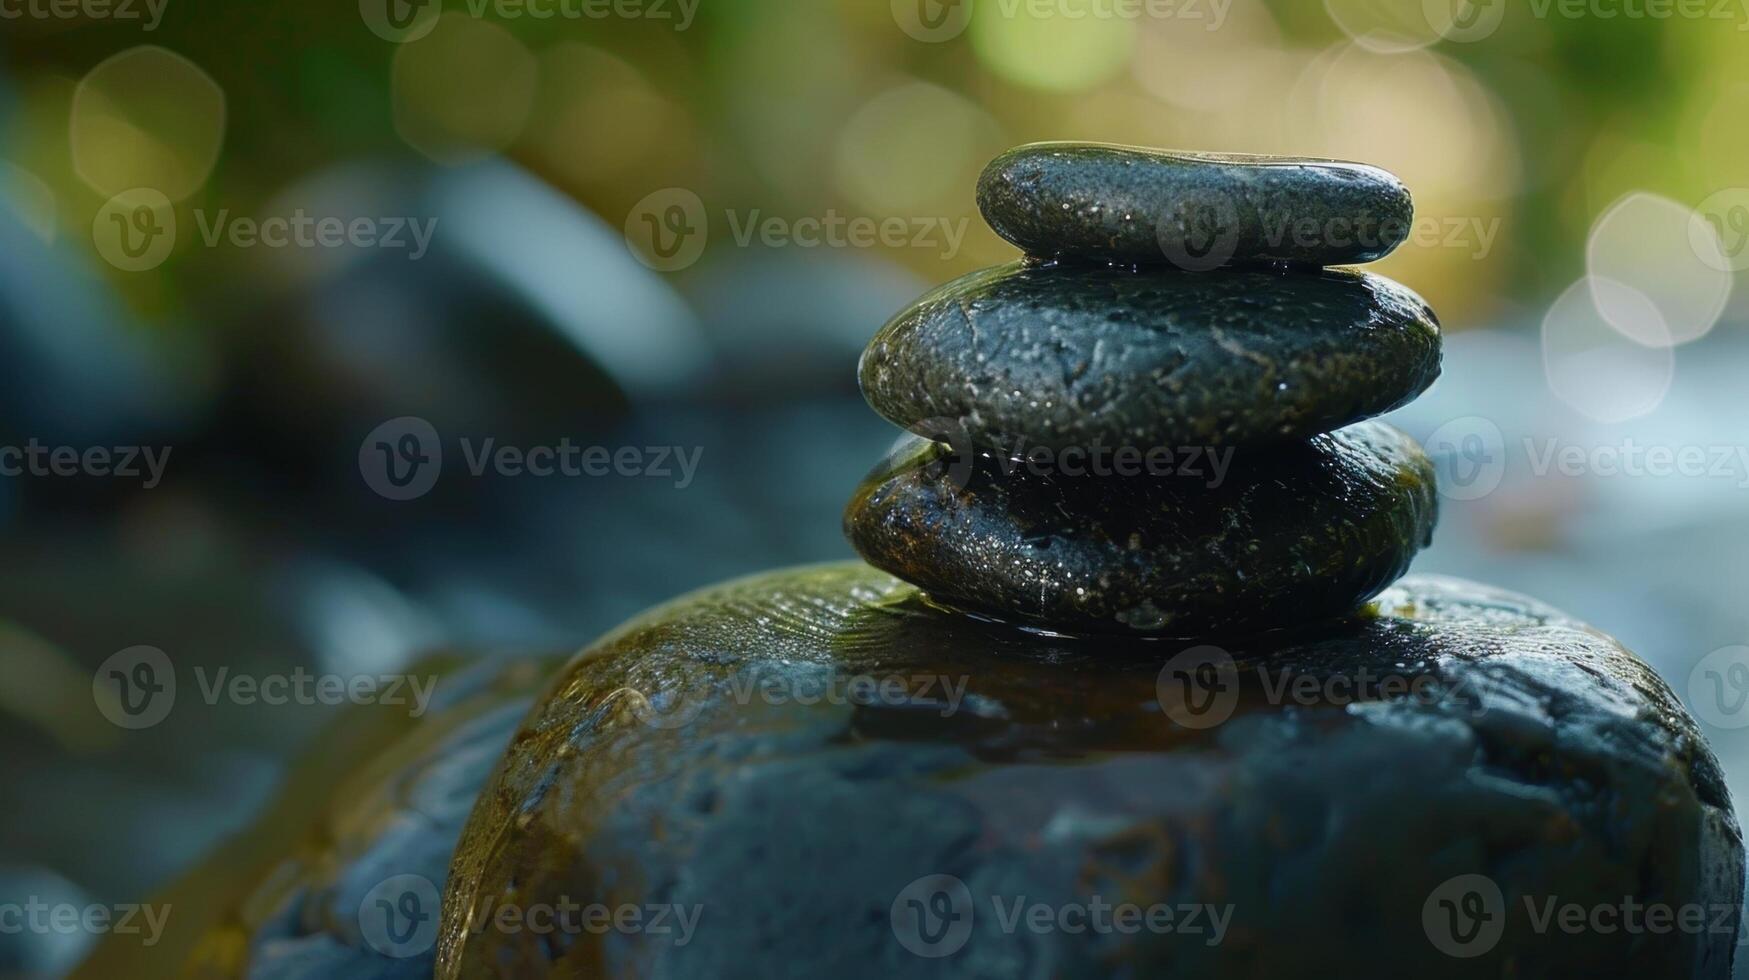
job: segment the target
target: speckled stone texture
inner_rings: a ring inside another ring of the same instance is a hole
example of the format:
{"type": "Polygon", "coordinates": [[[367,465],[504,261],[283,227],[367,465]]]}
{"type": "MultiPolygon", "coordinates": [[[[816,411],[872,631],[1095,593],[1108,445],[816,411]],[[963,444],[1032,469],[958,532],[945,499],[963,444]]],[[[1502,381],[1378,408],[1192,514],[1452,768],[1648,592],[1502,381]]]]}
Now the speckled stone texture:
{"type": "Polygon", "coordinates": [[[1665,683],[1615,641],[1535,601],[1452,579],[1412,578],[1387,591],[1365,616],[1231,642],[1224,722],[1191,726],[1174,721],[1181,642],[1046,638],[934,609],[915,589],[861,564],[788,570],[728,584],[679,600],[625,625],[576,658],[523,728],[477,803],[450,869],[438,977],[623,976],[678,978],[1030,977],[1641,976],[1727,977],[1743,871],[1741,841],[1716,761],[1665,683]],[[465,928],[472,911],[496,902],[557,903],[564,895],[617,905],[669,904],[699,910],[691,940],[636,932],[553,936],[465,928]],[[1203,932],[1004,930],[996,904],[1092,905],[1094,895],[1108,903],[1208,905],[1229,914],[1220,942],[1203,932]],[[1634,901],[1724,906],[1723,934],[1536,931],[1524,901],[1551,896],[1586,906],[1634,901]],[[1451,958],[1433,945],[1422,915],[1450,879],[1484,874],[1504,895],[1500,936],[1472,959],[1451,958]],[[968,925],[944,956],[921,958],[904,945],[922,932],[894,910],[919,877],[957,877],[969,902],[948,907],[968,925]],[[904,678],[897,697],[802,699],[744,693],[746,677],[764,677],[767,690],[811,690],[845,677],[904,678]],[[1283,696],[1283,682],[1299,677],[1330,696],[1283,696]],[[1392,690],[1377,677],[1416,678],[1414,693],[1392,690]]]}
{"type": "Polygon", "coordinates": [[[845,532],[864,560],[921,587],[940,603],[1068,633],[1133,632],[1189,636],[1219,630],[1253,631],[1347,615],[1405,573],[1414,555],[1430,542],[1437,515],[1434,465],[1410,437],[1381,422],[1366,422],[1302,443],[1234,450],[1220,480],[1218,460],[1203,460],[1201,475],[1069,476],[982,454],[969,466],[948,448],[918,438],[902,446],[867,478],[846,509],[845,532]]]}
{"type": "Polygon", "coordinates": [[[921,435],[939,434],[946,419],[963,426],[974,444],[996,449],[1024,441],[1031,446],[1229,446],[1307,437],[1394,409],[1424,391],[1440,374],[1441,342],[1437,319],[1418,295],[1386,278],[1353,272],[1196,274],[1167,270],[1144,273],[1017,263],[972,274],[934,290],[882,328],[863,355],[859,371],[864,396],[882,416],[921,435]]]}
{"type": "Polygon", "coordinates": [[[1084,143],[1040,143],[1012,149],[989,164],[978,185],[978,204],[989,225],[1029,255],[1134,264],[1172,263],[1203,270],[1231,262],[1276,261],[1325,266],[1373,261],[1388,254],[1409,235],[1413,214],[1411,195],[1401,182],[1384,170],[1360,164],[1305,158],[1181,152],[1084,143]]]}

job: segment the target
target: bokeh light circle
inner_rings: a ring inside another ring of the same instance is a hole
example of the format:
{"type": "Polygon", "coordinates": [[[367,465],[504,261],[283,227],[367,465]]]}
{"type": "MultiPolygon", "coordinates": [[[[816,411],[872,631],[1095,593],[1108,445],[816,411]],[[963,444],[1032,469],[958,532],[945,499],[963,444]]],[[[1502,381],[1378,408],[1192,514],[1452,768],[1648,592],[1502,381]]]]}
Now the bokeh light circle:
{"type": "MultiPolygon", "coordinates": [[[[1207,29],[1211,23],[1171,17],[1143,23],[1131,69],[1136,80],[1150,95],[1185,109],[1211,113],[1236,113],[1246,120],[1256,119],[1248,105],[1258,100],[1257,88],[1269,84],[1267,77],[1284,59],[1280,30],[1266,7],[1259,4],[1232,7],[1218,30],[1207,29]]],[[[1275,102],[1280,102],[1280,91],[1269,92],[1275,102]]]]}
{"type": "Polygon", "coordinates": [[[1353,41],[1368,50],[1383,54],[1398,54],[1425,47],[1439,40],[1440,34],[1418,0],[1324,0],[1324,7],[1331,20],[1353,41]]]}
{"type": "Polygon", "coordinates": [[[1678,202],[1651,193],[1637,192],[1627,195],[1604,212],[1593,225],[1587,245],[1587,272],[1593,285],[1594,301],[1603,318],[1630,339],[1649,346],[1687,343],[1707,334],[1723,314],[1732,288],[1732,278],[1724,256],[1714,241],[1704,259],[1693,235],[1695,213],[1678,202]],[[1650,302],[1652,317],[1642,299],[1650,302]]]}
{"type": "Polygon", "coordinates": [[[1475,43],[1491,37],[1500,27],[1505,17],[1508,0],[1422,0],[1422,14],[1440,40],[1461,43],[1475,43]]]}
{"type": "Polygon", "coordinates": [[[903,31],[913,39],[927,43],[941,43],[953,40],[963,34],[970,22],[976,0],[891,0],[891,9],[894,20],[903,31]]]}
{"type": "Polygon", "coordinates": [[[541,157],[541,167],[574,183],[600,182],[640,175],[644,180],[664,148],[685,139],[690,125],[683,112],[659,93],[636,67],[605,51],[577,42],[561,42],[540,52],[540,95],[523,140],[541,157]]]}
{"type": "Polygon", "coordinates": [[[1546,381],[1555,395],[1579,413],[1598,422],[1619,423],[1649,414],[1662,403],[1674,376],[1674,353],[1669,343],[1648,346],[1628,337],[1607,320],[1593,296],[1601,296],[1612,309],[1630,313],[1648,334],[1654,334],[1662,317],[1650,298],[1625,284],[1585,277],[1569,286],[1548,310],[1542,325],[1542,349],[1546,381]]]}
{"type": "Polygon", "coordinates": [[[73,167],[80,178],[105,197],[138,187],[152,187],[176,202],[185,199],[205,183],[218,159],[226,127],[226,99],[220,86],[191,60],[159,46],[136,46],[99,63],[78,83],[71,105],[69,128],[73,167]]]}
{"type": "Polygon", "coordinates": [[[459,14],[445,14],[424,39],[398,47],[392,65],[392,96],[396,130],[406,143],[435,162],[452,166],[473,161],[503,149],[520,135],[533,106],[538,82],[537,60],[521,42],[501,26],[459,14]]]}
{"type": "Polygon", "coordinates": [[[428,35],[435,26],[442,12],[442,4],[437,0],[359,0],[359,11],[362,20],[373,34],[392,43],[405,43],[419,40],[428,35]]]}
{"type": "Polygon", "coordinates": [[[1697,258],[1717,270],[1734,273],[1749,269],[1749,188],[1738,187],[1723,190],[1710,195],[1696,209],[1690,220],[1690,244],[1697,258]]]}
{"type": "Polygon", "coordinates": [[[857,109],[840,131],[835,150],[833,170],[837,189],[866,213],[879,216],[932,217],[962,212],[971,202],[971,190],[983,165],[998,149],[999,130],[996,123],[975,103],[945,88],[922,82],[905,82],[881,92],[857,109]]]}
{"type": "Polygon", "coordinates": [[[993,73],[1012,83],[1045,91],[1069,93],[1091,90],[1122,73],[1128,66],[1135,46],[1138,27],[1135,18],[1115,15],[1117,7],[1104,0],[1056,0],[1050,5],[990,1],[976,5],[968,34],[979,61],[993,73]]]}

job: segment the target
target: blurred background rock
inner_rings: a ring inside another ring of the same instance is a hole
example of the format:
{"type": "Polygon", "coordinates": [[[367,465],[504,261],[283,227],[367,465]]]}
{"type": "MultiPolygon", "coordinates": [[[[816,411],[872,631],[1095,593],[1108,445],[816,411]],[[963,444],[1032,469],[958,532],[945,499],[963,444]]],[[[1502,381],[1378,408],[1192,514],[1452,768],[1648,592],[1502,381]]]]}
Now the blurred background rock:
{"type": "MultiPolygon", "coordinates": [[[[0,446],[170,447],[162,483],[93,475],[0,477],[0,902],[28,894],[110,903],[140,900],[255,815],[333,708],[204,703],[189,672],[377,674],[404,670],[421,655],[567,651],[651,603],[738,573],[850,555],[837,525],[849,488],[896,434],[857,403],[854,358],[875,327],[926,286],[1015,255],[977,219],[971,189],[985,161],[1010,144],[1049,138],[1333,156],[1386,166],[1414,190],[1420,221],[1408,244],[1376,268],[1425,294],[1450,332],[1445,379],[1398,420],[1445,461],[1444,525],[1418,570],[1459,573],[1536,594],[1622,637],[1690,698],[1709,690],[1697,667],[1712,651],[1749,642],[1749,441],[1749,300],[1736,271],[1749,263],[1749,12],[1707,5],[1708,17],[1567,16],[1511,4],[1497,20],[1440,20],[1437,2],[1185,0],[1115,17],[1104,1],[716,0],[629,3],[636,16],[530,16],[584,5],[425,4],[405,32],[381,19],[386,6],[164,2],[159,15],[8,16],[0,28],[0,446]],[[511,444],[700,449],[696,478],[468,476],[460,438],[511,444]],[[184,687],[169,719],[141,732],[109,725],[93,700],[92,672],[115,652],[143,644],[167,651],[184,687]],[[402,416],[427,420],[451,454],[433,491],[409,502],[385,499],[360,475],[367,434],[402,416]],[[302,215],[430,227],[428,247],[242,245],[213,224],[302,215]],[[148,269],[128,272],[105,253],[112,197],[143,187],[163,195],[176,229],[148,269]],[[1604,473],[1597,453],[1629,446],[1697,447],[1724,467],[1664,477],[1604,473]],[[903,235],[812,245],[814,234],[895,219],[903,235]],[[1544,467],[1548,446],[1581,448],[1584,466],[1544,467]]],[[[0,935],[0,974],[55,975],[76,960],[88,936],[0,935]]],[[[1749,782],[1749,712],[1698,711],[1742,798],[1749,782]]]]}

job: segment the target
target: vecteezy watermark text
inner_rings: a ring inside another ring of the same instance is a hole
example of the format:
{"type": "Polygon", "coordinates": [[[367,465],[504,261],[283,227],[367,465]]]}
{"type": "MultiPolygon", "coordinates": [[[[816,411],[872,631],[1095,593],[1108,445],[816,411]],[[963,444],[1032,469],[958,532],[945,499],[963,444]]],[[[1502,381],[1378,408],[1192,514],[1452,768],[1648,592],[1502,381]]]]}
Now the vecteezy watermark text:
{"type": "Polygon", "coordinates": [[[736,672],[729,680],[729,693],[736,704],[751,705],[756,699],[767,705],[796,704],[806,706],[819,704],[916,708],[931,704],[942,718],[952,716],[960,710],[970,678],[936,674],[894,675],[847,674],[834,672],[818,675],[766,672],[736,672]]]}
{"type": "MultiPolygon", "coordinates": [[[[701,0],[464,0],[461,10],[478,21],[490,17],[498,20],[577,21],[634,20],[673,25],[674,31],[685,32],[694,23],[701,0]]],[[[359,0],[360,15],[368,29],[384,40],[394,43],[406,43],[421,40],[433,30],[444,12],[442,0],[359,0]]]]}
{"type": "MultiPolygon", "coordinates": [[[[1099,893],[1074,902],[1042,901],[1023,894],[984,894],[992,919],[999,933],[1127,935],[1144,933],[1169,934],[1198,939],[1209,947],[1219,945],[1226,935],[1235,906],[1192,902],[1141,904],[1109,901],[1099,893]]],[[[959,952],[971,938],[980,904],[964,881],[952,874],[932,874],[915,879],[898,892],[890,907],[889,918],[895,937],[906,950],[922,958],[942,958],[959,952]]]]}
{"type": "Polygon", "coordinates": [[[1741,906],[1731,903],[1670,903],[1642,900],[1632,895],[1600,902],[1575,902],[1553,894],[1524,894],[1522,924],[1511,923],[1516,906],[1508,904],[1499,883],[1484,874],[1461,874],[1446,880],[1430,892],[1421,910],[1424,931],[1434,947],[1454,958],[1466,959],[1483,955],[1496,948],[1510,927],[1538,934],[1657,935],[1679,934],[1732,936],[1739,945],[1743,944],[1741,906]]]}
{"type": "MultiPolygon", "coordinates": [[[[468,910],[465,927],[469,933],[525,934],[544,937],[618,934],[654,937],[678,947],[688,945],[696,932],[704,910],[702,905],[579,902],[563,895],[549,902],[527,903],[500,902],[493,895],[468,910]]],[[[409,873],[386,878],[364,894],[357,913],[362,936],[371,948],[390,958],[408,958],[423,955],[436,944],[441,901],[439,890],[428,877],[409,873]]]]}
{"type": "Polygon", "coordinates": [[[1453,499],[1473,500],[1488,496],[1502,484],[1512,455],[1521,453],[1531,475],[1537,478],[1558,477],[1596,479],[1679,479],[1729,482],[1734,489],[1749,489],[1749,444],[1680,444],[1640,441],[1628,436],[1618,441],[1578,442],[1551,436],[1529,436],[1510,444],[1497,424],[1482,416],[1466,416],[1442,424],[1423,443],[1438,466],[1440,493],[1453,499]]]}
{"type": "Polygon", "coordinates": [[[524,904],[501,902],[488,895],[479,907],[470,910],[467,925],[468,932],[477,935],[489,931],[508,934],[525,933],[536,935],[602,935],[613,933],[669,937],[673,946],[682,947],[690,944],[703,913],[703,905],[581,903],[565,895],[552,902],[524,904]]]}
{"type": "Polygon", "coordinates": [[[1420,248],[1468,250],[1472,259],[1481,260],[1490,255],[1502,225],[1501,217],[1483,218],[1479,216],[1418,217],[1410,221],[1391,219],[1369,224],[1345,218],[1317,219],[1283,215],[1265,218],[1263,237],[1271,248],[1279,249],[1286,243],[1305,248],[1318,245],[1342,248],[1356,246],[1380,252],[1387,252],[1399,243],[1406,242],[1420,248]]]}
{"type": "Polygon", "coordinates": [[[1294,671],[1262,664],[1243,669],[1228,651],[1210,644],[1186,649],[1170,659],[1161,669],[1156,680],[1157,701],[1168,719],[1177,726],[1193,730],[1211,729],[1225,723],[1236,713],[1243,692],[1270,705],[1330,706],[1342,707],[1371,702],[1410,702],[1458,709],[1473,717],[1483,714],[1485,706],[1463,677],[1447,677],[1429,671],[1362,669],[1325,673],[1294,671]]]}
{"type": "MultiPolygon", "coordinates": [[[[257,674],[233,671],[229,666],[212,670],[196,665],[194,675],[201,700],[211,707],[223,701],[242,706],[304,706],[375,705],[405,709],[410,717],[419,718],[427,712],[438,680],[436,675],[389,674],[349,675],[311,672],[300,666],[287,673],[257,674]]],[[[92,674],[92,693],[98,709],[111,723],[133,731],[153,727],[168,717],[178,698],[177,671],[166,653],[155,647],[142,645],[124,649],[106,659],[92,674]]]]}
{"type": "Polygon", "coordinates": [[[994,445],[980,453],[964,418],[942,417],[920,420],[909,426],[911,432],[929,439],[942,449],[939,462],[952,482],[962,489],[968,488],[981,460],[1003,479],[1017,473],[1043,478],[1139,478],[1182,479],[1196,481],[1212,491],[1224,485],[1237,452],[1233,447],[1108,445],[1096,439],[1086,444],[1036,445],[1024,435],[992,439],[994,445]]]}
{"type": "MultiPolygon", "coordinates": [[[[353,248],[404,252],[410,261],[425,257],[438,225],[438,217],[312,215],[300,207],[285,215],[236,216],[226,207],[214,212],[196,208],[193,212],[200,242],[209,249],[224,244],[237,249],[320,249],[353,248]]],[[[122,271],[139,272],[156,268],[168,258],[179,239],[176,209],[167,196],[152,188],[135,188],[112,196],[98,210],[91,228],[96,251],[109,263],[122,271]]]]}
{"type": "Polygon", "coordinates": [[[855,674],[795,666],[740,670],[728,675],[725,684],[707,681],[688,686],[649,688],[622,687],[608,693],[602,703],[619,701],[644,725],[662,730],[688,727],[713,705],[732,704],[745,707],[756,703],[772,707],[788,705],[898,708],[915,713],[931,712],[943,718],[952,717],[967,707],[970,675],[922,674],[855,674]]]}
{"type": "Polygon", "coordinates": [[[1739,31],[1749,30],[1749,0],[1529,0],[1529,10],[1534,18],[1547,19],[1553,16],[1571,20],[1588,18],[1600,20],[1724,20],[1737,22],[1739,31]]]}
{"type": "Polygon", "coordinates": [[[1106,446],[1097,442],[1084,446],[1051,447],[1027,445],[1026,440],[1015,440],[1011,445],[994,454],[996,464],[1004,477],[1019,471],[1042,477],[1133,477],[1182,478],[1201,481],[1210,489],[1217,489],[1224,483],[1231,466],[1235,450],[1231,447],[1106,446]]]}
{"type": "Polygon", "coordinates": [[[169,0],[0,0],[0,21],[29,20],[108,21],[123,22],[142,21],[141,30],[147,32],[154,31],[158,27],[169,0]]]}
{"type": "MultiPolygon", "coordinates": [[[[611,476],[668,480],[680,491],[692,485],[702,459],[704,446],[623,446],[583,445],[564,437],[556,443],[527,446],[502,444],[492,437],[477,438],[461,437],[458,443],[467,473],[477,479],[491,473],[501,477],[566,478],[598,478],[611,476]]],[[[416,499],[431,491],[443,471],[445,452],[435,427],[423,419],[411,416],[387,421],[367,434],[360,444],[358,459],[361,476],[372,490],[387,499],[400,501],[416,499]]]]}
{"type": "Polygon", "coordinates": [[[150,948],[159,942],[171,912],[170,905],[125,903],[113,905],[49,902],[33,895],[20,902],[0,902],[0,935],[37,934],[142,936],[141,945],[150,948]]]}
{"type": "Polygon", "coordinates": [[[1541,440],[1524,439],[1524,448],[1533,473],[1539,477],[1552,473],[1570,477],[1591,476],[1598,477],[1661,478],[1677,477],[1734,480],[1736,488],[1749,489],[1749,445],[1693,445],[1675,446],[1659,444],[1642,445],[1628,437],[1618,444],[1581,445],[1560,443],[1555,437],[1541,440]]]}
{"type": "MultiPolygon", "coordinates": [[[[829,208],[824,214],[795,217],[768,214],[761,209],[724,209],[723,217],[735,247],[822,249],[922,249],[941,259],[951,259],[960,253],[971,222],[968,217],[922,216],[853,216],[829,208]]],[[[690,267],[701,257],[710,237],[709,213],[701,197],[686,188],[667,188],[648,195],[629,212],[624,228],[629,251],[638,260],[656,271],[675,272],[690,267]]]]}
{"type": "Polygon", "coordinates": [[[300,207],[289,215],[261,218],[232,216],[229,209],[220,209],[215,215],[199,209],[194,212],[202,241],[208,247],[216,247],[222,240],[235,248],[375,248],[391,251],[404,251],[409,260],[418,260],[426,254],[438,223],[436,216],[425,219],[393,216],[344,218],[337,216],[312,216],[300,207]]]}
{"type": "Polygon", "coordinates": [[[0,476],[13,477],[68,478],[81,476],[141,480],[142,489],[153,489],[161,482],[173,447],[124,446],[104,447],[49,446],[32,437],[23,445],[0,446],[0,476]]]}
{"type": "Polygon", "coordinates": [[[1271,209],[1241,208],[1238,197],[1212,188],[1186,196],[1174,209],[1160,216],[1155,227],[1156,239],[1163,256],[1172,264],[1187,271],[1206,272],[1225,265],[1233,259],[1249,224],[1255,220],[1254,234],[1262,246],[1279,254],[1330,249],[1357,249],[1380,257],[1406,241],[1419,248],[1468,250],[1470,258],[1480,261],[1491,253],[1503,220],[1498,217],[1461,216],[1413,218],[1356,213],[1317,217],[1303,217],[1271,209]]]}
{"type": "Polygon", "coordinates": [[[917,40],[930,43],[946,42],[960,36],[970,24],[976,4],[988,13],[1010,21],[1024,17],[1035,20],[1093,21],[1130,21],[1151,20],[1201,23],[1204,31],[1218,31],[1226,22],[1234,0],[890,0],[893,19],[905,33],[917,40]]]}
{"type": "Polygon", "coordinates": [[[775,248],[792,245],[802,248],[913,248],[934,250],[940,259],[950,259],[957,255],[969,227],[969,218],[925,217],[921,218],[850,216],[829,208],[821,217],[788,218],[765,215],[757,208],[743,214],[733,210],[724,211],[733,237],[739,247],[750,247],[756,235],[763,246],[775,248]]]}
{"type": "Polygon", "coordinates": [[[536,20],[643,20],[661,23],[671,22],[677,32],[687,31],[694,22],[701,0],[465,0],[465,6],[471,17],[484,18],[489,13],[497,19],[514,20],[525,18],[536,20]]]}

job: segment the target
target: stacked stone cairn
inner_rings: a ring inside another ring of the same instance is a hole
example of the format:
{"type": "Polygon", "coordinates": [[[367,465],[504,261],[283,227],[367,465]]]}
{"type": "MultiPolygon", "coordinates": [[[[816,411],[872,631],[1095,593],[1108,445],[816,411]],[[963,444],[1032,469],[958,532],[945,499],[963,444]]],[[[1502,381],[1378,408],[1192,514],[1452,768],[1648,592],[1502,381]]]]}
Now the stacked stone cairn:
{"type": "Polygon", "coordinates": [[[1399,578],[1431,536],[1437,512],[1433,465],[1410,436],[1371,418],[1415,399],[1440,373],[1441,339],[1435,315],[1415,293],[1384,277],[1335,267],[1379,259],[1407,237],[1413,212],[1410,194],[1394,176],[1373,166],[1312,159],[1181,153],[1091,144],[1049,143],[1019,147],[994,160],[980,179],[977,202],[989,225],[1027,254],[1022,261],[970,274],[927,294],[880,329],[860,361],[861,387],[874,410],[913,433],[859,488],[845,515],[846,534],[866,561],[919,587],[945,607],[1055,633],[1190,636],[1257,631],[1347,616],[1399,578]]]}

